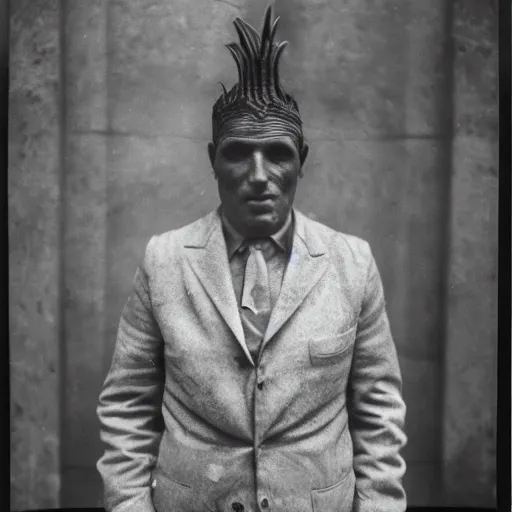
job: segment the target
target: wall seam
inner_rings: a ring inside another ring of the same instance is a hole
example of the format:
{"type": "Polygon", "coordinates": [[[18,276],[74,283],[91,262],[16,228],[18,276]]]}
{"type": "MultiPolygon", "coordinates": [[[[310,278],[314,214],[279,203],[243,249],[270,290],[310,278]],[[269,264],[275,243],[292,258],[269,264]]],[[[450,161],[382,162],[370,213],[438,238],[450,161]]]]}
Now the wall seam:
{"type": "MultiPolygon", "coordinates": [[[[1,5],[0,24],[2,34],[0,43],[1,47],[1,60],[0,87],[2,99],[2,104],[0,111],[6,115],[2,117],[0,133],[5,134],[7,144],[0,150],[0,154],[2,161],[2,167],[5,167],[5,174],[3,183],[5,187],[6,194],[3,198],[2,211],[6,220],[6,227],[5,242],[8,252],[9,250],[9,203],[8,199],[9,187],[9,179],[8,142],[9,138],[8,129],[9,97],[9,58],[10,50],[9,46],[10,36],[10,4],[9,0],[5,0],[1,5]]],[[[4,349],[9,366],[4,382],[8,391],[4,396],[9,414],[9,421],[12,422],[12,405],[10,383],[11,368],[10,361],[10,340],[9,295],[10,284],[9,271],[9,252],[6,253],[5,260],[5,266],[2,274],[8,307],[3,316],[5,323],[5,334],[8,341],[4,349]]],[[[12,454],[11,445],[11,436],[8,434],[9,443],[6,448],[7,456],[10,464],[12,454]]],[[[11,496],[8,490],[6,502],[10,504],[11,496]]],[[[9,473],[10,478],[12,478],[12,468],[10,468],[9,473]]]]}
{"type": "Polygon", "coordinates": [[[67,13],[65,0],[59,0],[59,13],[60,25],[59,29],[60,47],[60,120],[59,124],[60,128],[59,138],[60,148],[60,238],[59,299],[60,303],[59,332],[59,374],[58,381],[59,385],[58,398],[59,423],[60,427],[59,438],[59,458],[60,476],[58,506],[62,504],[63,482],[63,455],[65,448],[65,413],[64,408],[66,403],[65,394],[67,376],[66,367],[67,357],[66,334],[66,310],[65,306],[66,298],[66,253],[65,249],[66,229],[66,175],[67,135],[66,131],[67,125],[67,86],[66,45],[66,29],[67,13]]]}
{"type": "MultiPolygon", "coordinates": [[[[111,63],[112,45],[110,37],[112,21],[111,6],[111,2],[109,0],[104,3],[105,27],[105,48],[106,52],[105,63],[105,83],[106,87],[105,110],[105,172],[104,177],[105,181],[104,188],[105,214],[105,224],[103,233],[104,237],[104,245],[105,251],[104,256],[104,266],[105,270],[104,275],[105,280],[104,287],[104,295],[103,295],[105,314],[103,318],[103,334],[105,337],[107,319],[108,279],[109,258],[108,243],[108,213],[109,187],[108,172],[111,160],[110,153],[110,135],[113,131],[112,122],[112,109],[110,101],[112,88],[111,73],[111,63]]],[[[108,370],[109,366],[104,351],[102,360],[103,374],[108,370]]]]}
{"type": "Polygon", "coordinates": [[[447,351],[448,339],[448,313],[450,278],[451,252],[452,208],[453,153],[455,107],[454,103],[455,85],[455,52],[454,29],[454,7],[452,2],[446,2],[444,35],[445,33],[445,64],[444,68],[446,77],[441,111],[445,116],[444,120],[446,132],[442,140],[444,145],[442,153],[444,161],[443,167],[446,171],[445,192],[445,200],[441,203],[446,206],[441,219],[441,229],[443,244],[442,248],[441,269],[442,276],[440,294],[442,303],[440,329],[440,341],[441,345],[440,354],[441,379],[440,392],[441,413],[440,417],[441,429],[441,438],[439,458],[441,462],[440,472],[441,482],[441,489],[440,496],[442,504],[446,503],[447,491],[446,487],[445,456],[445,425],[447,401],[446,392],[447,351]]]}

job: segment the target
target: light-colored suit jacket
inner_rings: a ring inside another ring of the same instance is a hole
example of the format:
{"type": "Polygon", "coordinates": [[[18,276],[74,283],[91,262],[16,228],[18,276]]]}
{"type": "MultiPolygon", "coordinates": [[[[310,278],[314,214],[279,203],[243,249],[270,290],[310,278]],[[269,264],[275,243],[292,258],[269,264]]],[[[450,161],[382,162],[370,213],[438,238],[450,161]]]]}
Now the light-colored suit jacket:
{"type": "Polygon", "coordinates": [[[104,481],[106,510],[116,512],[256,512],[328,512],[369,511],[405,512],[407,502],[401,482],[406,466],[399,452],[407,440],[403,431],[405,408],[401,395],[401,376],[387,316],[381,280],[371,251],[366,241],[333,230],[296,212],[293,246],[278,300],[271,315],[259,360],[253,362],[247,348],[232,283],[219,210],[215,211],[187,226],[151,238],[143,261],[135,274],[133,291],[122,313],[112,365],[104,385],[98,409],[105,452],[97,465],[104,481]]]}

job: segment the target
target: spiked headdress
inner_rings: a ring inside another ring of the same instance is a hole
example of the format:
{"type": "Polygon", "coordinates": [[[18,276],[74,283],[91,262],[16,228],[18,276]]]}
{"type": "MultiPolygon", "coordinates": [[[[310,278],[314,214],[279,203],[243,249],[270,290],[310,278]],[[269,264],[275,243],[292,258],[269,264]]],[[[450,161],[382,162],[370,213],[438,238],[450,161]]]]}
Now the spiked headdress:
{"type": "Polygon", "coordinates": [[[241,43],[233,43],[226,45],[233,56],[238,69],[238,83],[228,92],[222,83],[223,92],[214,105],[212,115],[213,141],[216,145],[222,136],[244,133],[249,136],[261,132],[262,123],[271,131],[293,136],[299,147],[303,144],[302,123],[296,101],[282,89],[279,79],[279,60],[288,41],[274,43],[279,17],[272,24],[272,9],[269,5],[265,13],[261,37],[252,26],[240,18],[235,18],[234,25],[241,43]]]}

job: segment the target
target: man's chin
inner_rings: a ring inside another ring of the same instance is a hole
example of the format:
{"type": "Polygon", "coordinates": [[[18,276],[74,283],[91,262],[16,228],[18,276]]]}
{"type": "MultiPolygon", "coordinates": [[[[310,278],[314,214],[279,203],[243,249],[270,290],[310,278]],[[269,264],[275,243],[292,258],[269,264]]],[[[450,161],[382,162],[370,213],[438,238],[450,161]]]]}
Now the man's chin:
{"type": "Polygon", "coordinates": [[[253,214],[247,218],[246,223],[249,232],[253,232],[257,236],[270,236],[280,229],[282,223],[279,218],[277,214],[273,211],[269,212],[262,212],[257,214],[253,214]]]}

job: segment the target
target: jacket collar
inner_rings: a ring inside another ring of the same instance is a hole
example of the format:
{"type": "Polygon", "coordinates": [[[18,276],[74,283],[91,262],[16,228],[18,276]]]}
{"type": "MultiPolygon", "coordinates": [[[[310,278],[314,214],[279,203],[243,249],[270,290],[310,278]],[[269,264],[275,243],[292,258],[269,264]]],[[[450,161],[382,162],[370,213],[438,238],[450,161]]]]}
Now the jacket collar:
{"type": "MultiPolygon", "coordinates": [[[[232,282],[225,239],[223,234],[220,207],[191,225],[185,243],[186,255],[193,270],[208,295],[235,336],[251,364],[255,364],[247,347],[232,282]]],[[[311,221],[294,209],[295,227],[292,249],[279,296],[270,318],[263,342],[263,347],[271,340],[294,313],[327,269],[328,261],[327,249],[311,221]]]]}
{"type": "MultiPolygon", "coordinates": [[[[222,231],[222,213],[220,207],[193,223],[192,228],[185,241],[185,247],[194,248],[205,248],[208,244],[210,238],[215,231],[222,231]]],[[[293,243],[296,236],[300,237],[307,249],[310,256],[314,257],[324,255],[327,251],[326,246],[320,238],[315,230],[309,225],[310,221],[299,211],[294,208],[292,212],[294,219],[294,230],[293,243]]]]}

